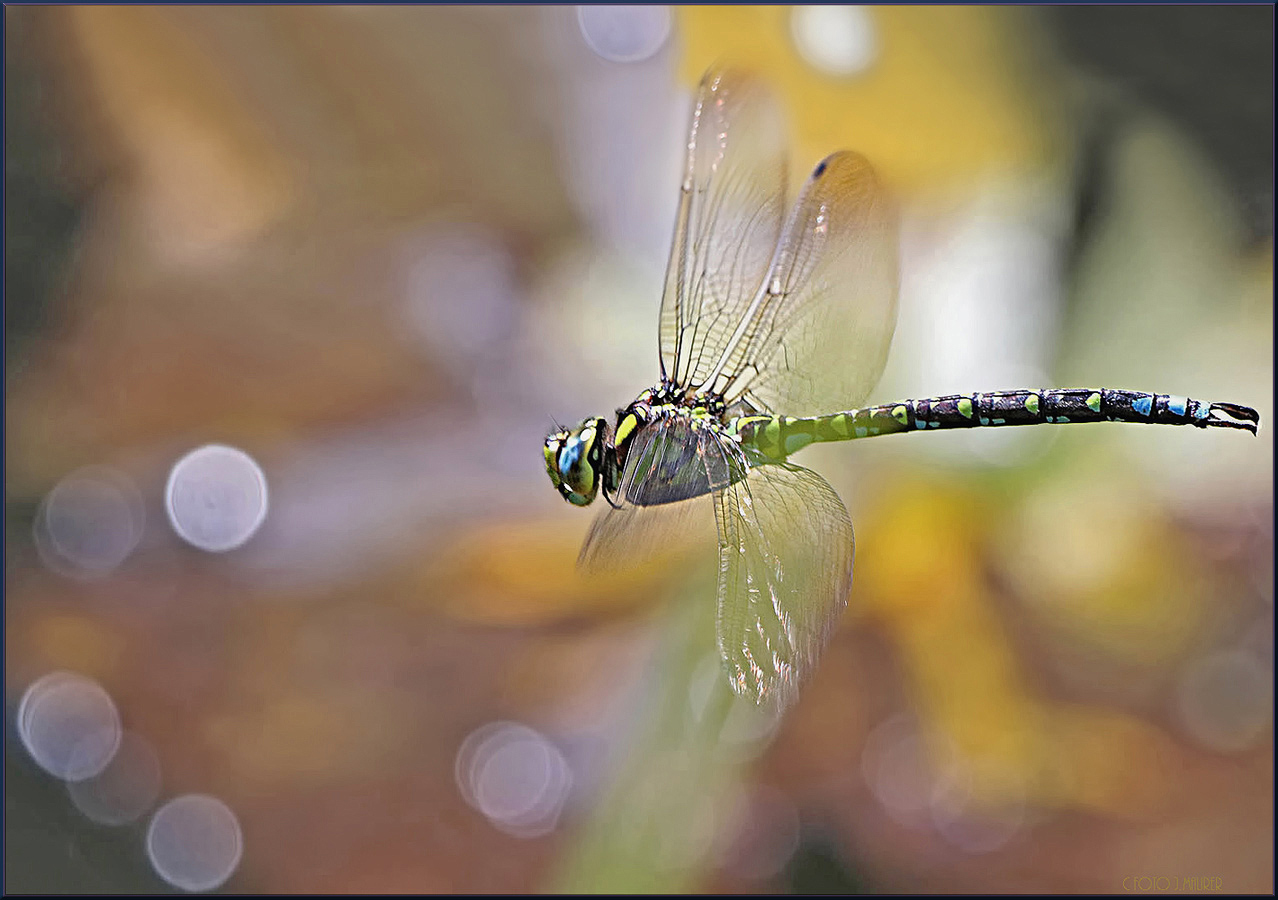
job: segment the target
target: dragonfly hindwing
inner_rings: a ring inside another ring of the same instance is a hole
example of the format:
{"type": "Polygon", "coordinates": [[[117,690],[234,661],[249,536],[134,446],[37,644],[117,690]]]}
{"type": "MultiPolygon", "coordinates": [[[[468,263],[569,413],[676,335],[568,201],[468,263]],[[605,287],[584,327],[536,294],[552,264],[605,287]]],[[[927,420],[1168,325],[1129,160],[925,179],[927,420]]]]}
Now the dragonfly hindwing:
{"type": "Polygon", "coordinates": [[[854,547],[852,526],[844,505],[829,484],[816,473],[789,463],[755,466],[748,477],[715,494],[715,512],[719,538],[718,637],[720,651],[735,691],[763,703],[788,704],[811,672],[831,630],[845,607],[850,589],[854,547]]]}

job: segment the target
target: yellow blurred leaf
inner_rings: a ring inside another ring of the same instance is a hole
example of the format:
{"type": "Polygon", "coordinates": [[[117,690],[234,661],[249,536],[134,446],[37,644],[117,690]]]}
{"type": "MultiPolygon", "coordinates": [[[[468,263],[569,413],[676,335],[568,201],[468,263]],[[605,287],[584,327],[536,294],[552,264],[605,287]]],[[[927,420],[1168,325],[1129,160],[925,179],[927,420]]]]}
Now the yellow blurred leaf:
{"type": "Polygon", "coordinates": [[[961,187],[988,170],[1033,169],[1052,163],[1053,150],[1044,112],[1031,89],[1033,72],[1026,64],[1028,35],[1024,28],[1016,29],[1015,10],[981,7],[892,6],[867,8],[879,51],[870,69],[850,77],[824,75],[800,56],[790,32],[794,7],[764,6],[678,6],[683,54],[681,74],[694,85],[708,65],[720,59],[763,72],[781,94],[795,123],[801,168],[838,149],[855,149],[865,154],[890,182],[913,192],[961,187]]]}
{"type": "Polygon", "coordinates": [[[412,598],[456,618],[489,624],[520,625],[538,624],[572,617],[616,614],[657,600],[669,578],[680,578],[691,564],[688,554],[677,548],[658,556],[645,555],[632,566],[602,575],[581,572],[576,565],[581,546],[581,533],[563,528],[562,523],[535,520],[482,526],[462,533],[407,580],[421,586],[412,598]]]}

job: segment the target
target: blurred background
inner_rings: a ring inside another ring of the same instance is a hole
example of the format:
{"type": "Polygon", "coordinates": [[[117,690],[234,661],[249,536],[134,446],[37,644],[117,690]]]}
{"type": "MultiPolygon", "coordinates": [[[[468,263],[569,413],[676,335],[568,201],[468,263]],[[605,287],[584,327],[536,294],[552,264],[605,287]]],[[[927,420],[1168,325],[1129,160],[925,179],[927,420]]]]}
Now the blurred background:
{"type": "Polygon", "coordinates": [[[531,891],[1273,891],[1273,7],[559,7],[5,8],[5,887],[12,891],[516,892],[531,891]],[[692,87],[716,59],[761,71],[789,109],[794,184],[828,151],[857,148],[873,160],[903,208],[901,311],[888,371],[872,400],[1039,386],[1124,387],[1248,404],[1261,412],[1261,434],[1107,425],[950,433],[811,448],[801,456],[841,492],[858,535],[852,603],[802,700],[781,720],[731,701],[714,651],[713,586],[692,563],[644,564],[604,581],[577,575],[574,561],[593,512],[569,508],[547,484],[540,446],[550,426],[621,407],[657,379],[656,321],[692,87]]]}

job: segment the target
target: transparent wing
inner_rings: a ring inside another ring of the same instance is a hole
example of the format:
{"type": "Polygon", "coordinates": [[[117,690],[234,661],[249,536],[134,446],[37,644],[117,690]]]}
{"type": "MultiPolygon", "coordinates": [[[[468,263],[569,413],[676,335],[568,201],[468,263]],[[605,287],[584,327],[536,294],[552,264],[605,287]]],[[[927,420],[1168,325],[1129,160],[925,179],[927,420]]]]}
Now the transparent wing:
{"type": "Polygon", "coordinates": [[[852,525],[842,501],[825,480],[812,471],[787,463],[753,467],[749,478],[734,483],[714,495],[719,539],[718,638],[721,654],[734,690],[763,704],[787,705],[812,671],[829,634],[846,605],[850,589],[854,547],[852,525]]]}
{"type": "Polygon", "coordinates": [[[637,568],[651,566],[682,565],[698,554],[709,555],[714,549],[714,522],[710,493],[684,502],[644,507],[629,505],[605,508],[596,515],[581,551],[578,564],[586,573],[611,576],[637,568]]]}
{"type": "MultiPolygon", "coordinates": [[[[673,417],[652,422],[635,435],[628,451],[618,493],[621,502],[642,506],[661,505],[703,495],[726,485],[731,478],[735,461],[713,451],[720,438],[708,429],[694,424],[692,420],[682,417],[673,417]]],[[[736,470],[738,478],[745,473],[738,465],[736,470]]]]}
{"type": "Polygon", "coordinates": [[[688,141],[687,156],[660,317],[662,378],[683,386],[704,380],[728,343],[737,324],[763,285],[784,222],[787,136],[779,105],[761,83],[741,73],[712,68],[703,78],[695,100],[688,141]]]}
{"type": "Polygon", "coordinates": [[[606,509],[597,516],[588,534],[578,562],[589,571],[614,571],[633,564],[635,559],[660,556],[671,550],[671,544],[705,539],[708,543],[711,531],[709,494],[714,490],[744,477],[744,463],[714,450],[719,438],[707,429],[695,427],[687,419],[673,418],[651,423],[636,433],[630,444],[617,495],[618,507],[606,509]]]}
{"type": "Polygon", "coordinates": [[[703,541],[709,550],[709,513],[712,508],[718,534],[718,645],[734,690],[761,703],[788,704],[815,665],[833,625],[845,607],[851,584],[853,532],[845,507],[833,489],[817,473],[789,463],[750,466],[739,446],[711,430],[697,427],[679,418],[647,425],[632,442],[619,491],[620,506],[604,510],[594,521],[579,560],[587,571],[614,572],[634,565],[635,559],[666,559],[703,541]]]}
{"type": "Polygon", "coordinates": [[[744,398],[758,409],[798,416],[821,414],[854,407],[864,400],[883,371],[896,320],[898,278],[896,218],[872,167],[859,153],[834,153],[815,168],[789,218],[767,277],[767,288],[748,309],[737,331],[741,334],[726,355],[721,368],[696,389],[718,392],[730,402],[744,398]]]}

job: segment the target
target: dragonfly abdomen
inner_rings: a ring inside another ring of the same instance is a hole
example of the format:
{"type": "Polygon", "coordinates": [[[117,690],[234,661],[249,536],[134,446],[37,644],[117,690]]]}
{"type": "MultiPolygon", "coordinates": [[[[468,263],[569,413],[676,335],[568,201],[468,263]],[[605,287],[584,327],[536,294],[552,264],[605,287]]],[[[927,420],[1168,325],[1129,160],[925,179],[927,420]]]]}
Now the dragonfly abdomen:
{"type": "Polygon", "coordinates": [[[1116,421],[1143,424],[1184,425],[1237,428],[1256,433],[1259,417],[1253,409],[1232,403],[1211,403],[1181,396],[1102,388],[1098,389],[1022,390],[965,394],[904,401],[816,417],[746,416],[733,420],[732,429],[743,442],[769,458],[781,459],[812,443],[849,440],[919,430],[1116,421]]]}

